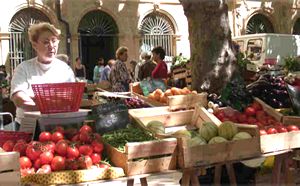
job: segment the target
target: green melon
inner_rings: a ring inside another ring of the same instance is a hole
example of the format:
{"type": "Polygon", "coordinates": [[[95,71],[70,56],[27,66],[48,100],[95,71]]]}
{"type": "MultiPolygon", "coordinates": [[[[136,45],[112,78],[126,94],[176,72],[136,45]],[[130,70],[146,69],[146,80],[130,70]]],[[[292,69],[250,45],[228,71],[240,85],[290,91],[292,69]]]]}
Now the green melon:
{"type": "Polygon", "coordinates": [[[238,129],[236,125],[232,122],[228,121],[223,122],[219,127],[218,130],[219,137],[220,136],[228,140],[230,140],[238,133],[238,129]]]}
{"type": "Polygon", "coordinates": [[[197,135],[198,136],[196,136],[192,138],[187,141],[188,146],[191,147],[199,145],[203,145],[207,144],[206,140],[201,137],[197,135]]]}
{"type": "Polygon", "coordinates": [[[204,138],[207,142],[214,137],[218,135],[218,126],[215,124],[211,122],[204,122],[200,127],[198,131],[201,137],[204,138]]]}
{"type": "Polygon", "coordinates": [[[253,137],[249,134],[250,133],[245,132],[238,132],[233,138],[232,140],[238,140],[249,139],[253,137]]]}
{"type": "Polygon", "coordinates": [[[221,143],[228,142],[228,140],[222,137],[218,136],[214,137],[208,142],[208,144],[212,144],[221,143]]]}
{"type": "Polygon", "coordinates": [[[148,129],[155,133],[162,134],[166,133],[165,132],[165,128],[163,123],[159,121],[153,120],[155,121],[152,121],[148,122],[147,127],[148,129]]]}
{"type": "Polygon", "coordinates": [[[179,130],[177,131],[171,135],[177,138],[186,138],[191,139],[192,136],[190,132],[186,130],[179,130]]]}

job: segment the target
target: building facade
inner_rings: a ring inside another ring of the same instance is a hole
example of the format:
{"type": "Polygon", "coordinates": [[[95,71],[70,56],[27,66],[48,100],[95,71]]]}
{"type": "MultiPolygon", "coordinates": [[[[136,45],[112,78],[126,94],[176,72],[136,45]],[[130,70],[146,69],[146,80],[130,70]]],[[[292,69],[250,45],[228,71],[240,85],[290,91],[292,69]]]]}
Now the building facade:
{"type": "MultiPolygon", "coordinates": [[[[188,24],[182,7],[178,0],[10,0],[9,2],[3,1],[0,9],[2,17],[0,20],[0,63],[6,65],[9,69],[13,69],[21,62],[34,56],[35,55],[28,40],[27,29],[30,24],[43,21],[50,22],[62,30],[62,36],[58,53],[63,53],[68,54],[72,63],[78,55],[82,58],[82,62],[86,65],[88,71],[91,77],[93,68],[99,57],[103,57],[106,61],[115,57],[115,50],[120,46],[127,46],[129,49],[129,60],[139,60],[140,53],[143,51],[149,51],[155,46],[159,45],[164,47],[167,53],[167,61],[171,60],[172,56],[180,54],[189,58],[190,54],[188,32],[188,24]]],[[[262,32],[296,34],[300,33],[299,9],[300,3],[295,0],[279,0],[274,3],[270,0],[259,1],[255,0],[228,0],[230,25],[233,36],[262,32]]]]}

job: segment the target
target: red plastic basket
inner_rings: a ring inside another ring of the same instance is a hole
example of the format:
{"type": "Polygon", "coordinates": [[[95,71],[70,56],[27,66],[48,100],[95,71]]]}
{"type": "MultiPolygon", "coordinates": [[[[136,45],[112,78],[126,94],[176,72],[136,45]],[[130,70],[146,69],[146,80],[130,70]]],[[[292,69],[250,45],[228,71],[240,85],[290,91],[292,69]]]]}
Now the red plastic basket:
{"type": "Polygon", "coordinates": [[[7,131],[0,130],[0,144],[1,148],[2,146],[6,141],[11,140],[15,142],[18,140],[22,139],[26,141],[26,142],[30,142],[32,139],[32,133],[23,132],[7,131]]]}
{"type": "Polygon", "coordinates": [[[77,82],[79,83],[62,83],[40,84],[33,84],[31,85],[35,96],[36,102],[38,106],[41,113],[44,114],[58,113],[69,112],[75,112],[79,110],[80,105],[85,85],[85,83],[81,83],[77,82]]]}

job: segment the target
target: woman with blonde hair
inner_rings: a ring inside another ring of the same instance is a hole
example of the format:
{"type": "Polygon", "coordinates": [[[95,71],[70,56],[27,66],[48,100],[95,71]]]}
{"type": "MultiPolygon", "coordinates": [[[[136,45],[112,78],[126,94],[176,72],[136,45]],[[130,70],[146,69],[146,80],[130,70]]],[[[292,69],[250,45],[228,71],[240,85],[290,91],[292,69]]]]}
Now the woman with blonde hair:
{"type": "Polygon", "coordinates": [[[121,47],[119,47],[116,52],[116,61],[114,65],[112,66],[110,74],[110,80],[112,87],[112,91],[117,92],[128,92],[129,90],[129,84],[131,81],[130,76],[125,63],[127,61],[128,57],[128,48],[123,46],[121,47]]]}
{"type": "Polygon", "coordinates": [[[13,75],[11,83],[11,98],[17,108],[16,115],[16,122],[20,123],[24,117],[24,111],[38,110],[34,100],[34,95],[33,91],[31,87],[32,84],[51,83],[71,82],[75,82],[75,77],[72,69],[64,62],[56,58],[57,53],[61,31],[48,23],[38,23],[30,26],[28,30],[29,39],[35,51],[36,51],[37,57],[31,59],[23,62],[17,66],[13,75]]]}

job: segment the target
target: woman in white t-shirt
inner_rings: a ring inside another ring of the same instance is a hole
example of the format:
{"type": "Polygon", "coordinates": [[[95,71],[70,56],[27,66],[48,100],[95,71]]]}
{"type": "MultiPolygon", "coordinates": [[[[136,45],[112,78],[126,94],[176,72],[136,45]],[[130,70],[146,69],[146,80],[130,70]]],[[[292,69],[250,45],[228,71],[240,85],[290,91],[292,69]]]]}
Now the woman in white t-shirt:
{"type": "Polygon", "coordinates": [[[20,124],[24,116],[24,111],[28,111],[37,110],[37,106],[34,101],[34,94],[30,84],[47,83],[75,82],[75,77],[73,72],[71,68],[64,62],[56,58],[55,57],[57,53],[59,44],[60,30],[55,28],[54,26],[48,23],[39,23],[30,26],[28,30],[29,39],[31,43],[37,54],[35,58],[25,61],[18,65],[14,72],[11,83],[11,98],[17,108],[16,115],[16,122],[20,124]]]}

